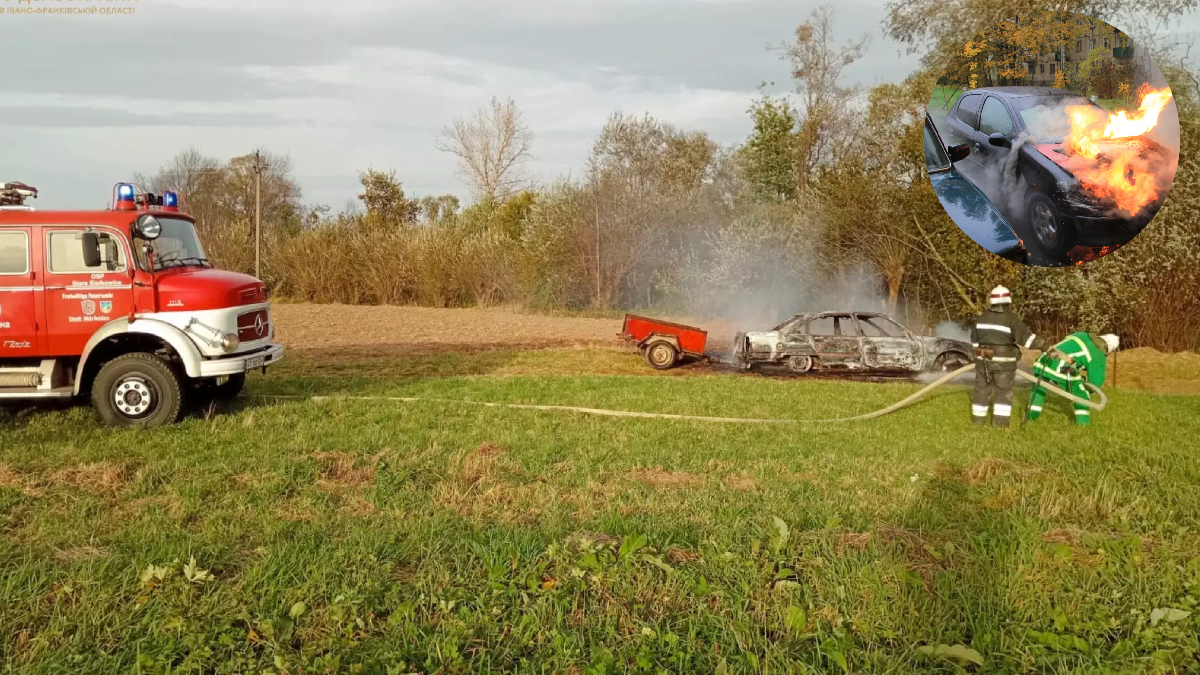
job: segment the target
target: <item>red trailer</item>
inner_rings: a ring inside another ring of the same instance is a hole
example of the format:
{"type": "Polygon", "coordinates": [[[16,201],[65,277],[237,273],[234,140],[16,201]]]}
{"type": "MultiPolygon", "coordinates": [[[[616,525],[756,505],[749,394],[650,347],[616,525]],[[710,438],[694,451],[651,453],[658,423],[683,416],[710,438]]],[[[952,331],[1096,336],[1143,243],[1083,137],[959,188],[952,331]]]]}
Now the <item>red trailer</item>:
{"type": "Polygon", "coordinates": [[[620,337],[635,343],[642,351],[648,364],[656,369],[663,370],[671,368],[678,364],[682,358],[705,358],[705,349],[707,338],[707,332],[698,328],[636,315],[626,315],[620,337]]]}

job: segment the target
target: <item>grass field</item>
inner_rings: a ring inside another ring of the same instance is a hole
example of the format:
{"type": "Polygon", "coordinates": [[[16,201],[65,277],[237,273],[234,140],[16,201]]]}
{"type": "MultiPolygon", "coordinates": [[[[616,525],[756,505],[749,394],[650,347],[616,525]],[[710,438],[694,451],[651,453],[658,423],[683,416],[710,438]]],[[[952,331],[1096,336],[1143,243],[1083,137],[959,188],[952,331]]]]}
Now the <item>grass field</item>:
{"type": "MultiPolygon", "coordinates": [[[[249,399],[149,433],[100,428],[87,408],[0,412],[0,668],[14,672],[445,672],[645,673],[738,672],[1193,672],[1200,649],[1200,474],[1193,443],[1200,431],[1200,397],[1159,395],[1116,389],[1091,428],[1076,429],[1063,406],[1021,432],[970,427],[967,391],[958,386],[884,419],[854,425],[783,427],[600,418],[453,404],[249,399]]],[[[251,395],[353,394],[581,405],[661,412],[752,417],[824,417],[878,409],[913,392],[915,385],[651,374],[634,353],[581,349],[414,356],[332,367],[299,360],[250,384],[251,395]]]]}

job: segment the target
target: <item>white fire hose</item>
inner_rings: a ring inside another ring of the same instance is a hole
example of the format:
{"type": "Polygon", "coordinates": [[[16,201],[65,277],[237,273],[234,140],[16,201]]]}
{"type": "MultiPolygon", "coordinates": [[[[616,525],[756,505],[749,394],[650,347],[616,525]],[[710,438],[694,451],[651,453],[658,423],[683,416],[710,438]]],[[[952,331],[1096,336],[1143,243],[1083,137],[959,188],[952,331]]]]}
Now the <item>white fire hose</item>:
{"type": "MultiPolygon", "coordinates": [[[[326,401],[388,401],[409,403],[430,402],[450,404],[477,405],[482,407],[545,411],[572,412],[591,415],[628,418],[667,419],[686,421],[749,424],[781,424],[834,423],[867,420],[883,416],[912,404],[932,391],[974,368],[972,363],[947,374],[910,396],[897,403],[877,411],[852,417],[825,419],[782,419],[734,418],[626,411],[569,406],[482,402],[476,401],[411,397],[365,396],[313,396],[263,395],[254,397],[262,399],[326,401]]],[[[1084,384],[1098,395],[1100,400],[1096,402],[1076,396],[1054,386],[1045,386],[1049,392],[1094,410],[1103,410],[1107,404],[1107,398],[1101,390],[1089,383],[1084,384]]],[[[1037,378],[1026,372],[1018,370],[1017,374],[1036,385],[1037,378]]]]}

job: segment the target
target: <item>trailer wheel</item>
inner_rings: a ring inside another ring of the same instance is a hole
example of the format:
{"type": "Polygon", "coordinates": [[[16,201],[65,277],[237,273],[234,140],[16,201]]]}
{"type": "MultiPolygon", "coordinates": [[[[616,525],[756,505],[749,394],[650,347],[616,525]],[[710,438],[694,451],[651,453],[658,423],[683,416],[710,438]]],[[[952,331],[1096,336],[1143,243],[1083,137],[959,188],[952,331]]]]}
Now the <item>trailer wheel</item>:
{"type": "Polygon", "coordinates": [[[794,355],[789,357],[786,363],[789,370],[794,373],[801,374],[811,371],[813,367],[813,357],[805,355],[794,355]]]}
{"type": "Polygon", "coordinates": [[[137,352],[115,358],[102,367],[93,384],[91,395],[92,403],[105,423],[111,426],[152,428],[178,421],[183,409],[183,389],[181,378],[171,365],[152,353],[137,352]]]}
{"type": "Polygon", "coordinates": [[[664,341],[655,341],[646,346],[644,351],[645,359],[650,366],[659,370],[665,370],[673,367],[679,362],[679,354],[675,347],[668,342],[664,341]]]}

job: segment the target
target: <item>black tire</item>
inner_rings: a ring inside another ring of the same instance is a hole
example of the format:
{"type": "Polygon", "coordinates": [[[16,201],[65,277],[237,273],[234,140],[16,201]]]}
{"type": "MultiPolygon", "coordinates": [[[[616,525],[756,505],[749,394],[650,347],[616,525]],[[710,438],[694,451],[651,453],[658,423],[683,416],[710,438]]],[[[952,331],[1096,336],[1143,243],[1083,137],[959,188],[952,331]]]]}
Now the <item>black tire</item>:
{"type": "Polygon", "coordinates": [[[92,403],[103,421],[110,426],[152,428],[177,422],[180,418],[184,405],[184,389],[180,376],[168,362],[151,353],[137,352],[115,358],[102,367],[93,384],[91,394],[92,403]]]}
{"type": "Polygon", "coordinates": [[[934,370],[949,373],[968,365],[970,361],[968,357],[958,352],[947,352],[938,356],[934,364],[934,370]]]}
{"type": "Polygon", "coordinates": [[[644,350],[644,356],[647,363],[652,367],[658,370],[666,370],[675,366],[679,360],[679,353],[673,345],[668,342],[661,340],[649,343],[644,350]]]}
{"type": "Polygon", "coordinates": [[[1033,192],[1027,202],[1026,217],[1033,235],[1035,245],[1048,256],[1056,258],[1061,257],[1075,246],[1075,234],[1072,227],[1066,223],[1057,206],[1043,192],[1033,192]]]}

